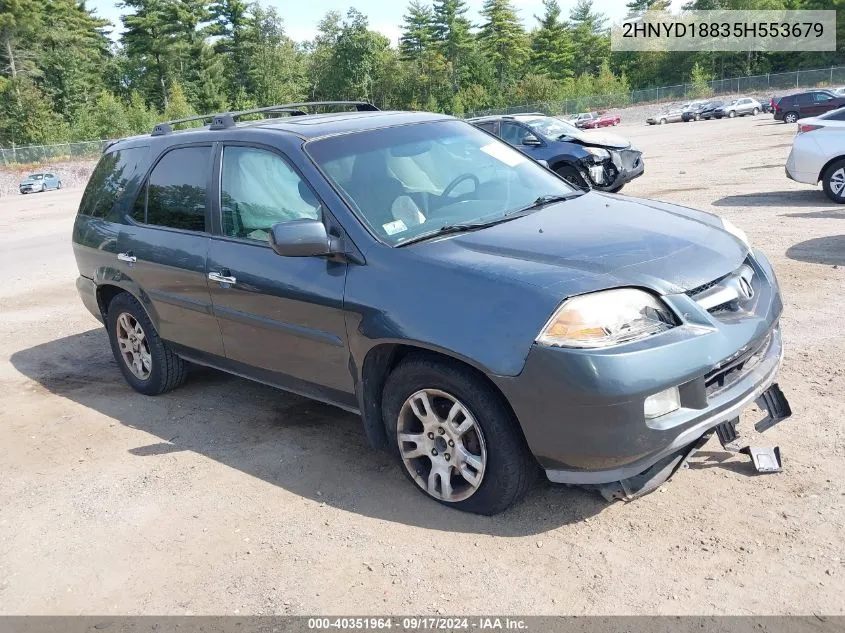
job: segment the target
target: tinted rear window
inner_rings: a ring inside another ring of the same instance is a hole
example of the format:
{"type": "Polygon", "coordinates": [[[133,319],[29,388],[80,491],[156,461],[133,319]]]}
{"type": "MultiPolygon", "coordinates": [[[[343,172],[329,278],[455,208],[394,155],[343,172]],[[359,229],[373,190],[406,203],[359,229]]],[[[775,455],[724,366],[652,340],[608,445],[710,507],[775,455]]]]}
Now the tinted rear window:
{"type": "Polygon", "coordinates": [[[136,202],[132,215],[135,220],[147,224],[201,232],[205,231],[206,198],[208,177],[210,172],[211,146],[194,146],[174,149],[165,154],[154,168],[148,180],[146,190],[141,191],[136,202]]]}
{"type": "Polygon", "coordinates": [[[128,184],[134,177],[138,176],[139,168],[146,160],[149,150],[148,146],[137,147],[108,151],[102,156],[91,177],[82,198],[79,209],[79,214],[95,217],[106,217],[121,197],[128,184]]]}

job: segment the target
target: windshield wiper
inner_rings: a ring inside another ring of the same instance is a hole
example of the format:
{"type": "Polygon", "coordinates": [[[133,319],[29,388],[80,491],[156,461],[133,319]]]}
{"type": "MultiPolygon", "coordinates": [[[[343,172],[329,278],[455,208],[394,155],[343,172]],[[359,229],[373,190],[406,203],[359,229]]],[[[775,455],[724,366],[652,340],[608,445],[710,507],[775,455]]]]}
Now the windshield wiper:
{"type": "Polygon", "coordinates": [[[540,196],[534,200],[531,204],[525,206],[512,212],[514,214],[519,214],[538,209],[553,203],[564,201],[584,195],[587,192],[581,191],[574,191],[567,194],[549,194],[540,196]]]}
{"type": "Polygon", "coordinates": [[[586,192],[573,192],[568,194],[543,195],[537,198],[530,204],[488,221],[468,223],[447,224],[435,230],[423,233],[398,244],[396,247],[400,247],[444,235],[481,229],[503,223],[526,215],[530,212],[552,203],[568,200],[584,194],[586,192]]]}

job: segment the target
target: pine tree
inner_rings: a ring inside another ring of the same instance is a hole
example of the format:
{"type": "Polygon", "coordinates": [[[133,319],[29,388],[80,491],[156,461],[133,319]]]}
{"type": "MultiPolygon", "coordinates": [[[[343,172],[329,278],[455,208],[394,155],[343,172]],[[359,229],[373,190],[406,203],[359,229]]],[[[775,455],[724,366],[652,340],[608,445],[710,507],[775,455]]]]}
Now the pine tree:
{"type": "Polygon", "coordinates": [[[634,17],[639,16],[648,11],[668,11],[671,6],[671,0],[631,0],[625,5],[628,9],[628,17],[634,17]]]}
{"type": "Polygon", "coordinates": [[[409,4],[408,12],[403,18],[404,23],[402,34],[399,39],[399,47],[403,58],[407,60],[419,60],[433,43],[434,39],[434,16],[430,7],[415,0],[409,4]]]}
{"type": "Polygon", "coordinates": [[[528,49],[526,35],[515,9],[510,0],[485,0],[480,14],[486,21],[482,26],[479,37],[482,49],[496,69],[500,88],[504,87],[505,81],[512,78],[528,57],[528,49]]]}
{"type": "Polygon", "coordinates": [[[542,17],[534,16],[540,23],[540,27],[532,34],[530,64],[532,71],[538,74],[545,74],[557,79],[563,79],[571,76],[574,57],[574,51],[567,30],[567,26],[561,19],[561,9],[557,0],[544,0],[545,13],[542,17]]]}
{"type": "Polygon", "coordinates": [[[466,15],[468,8],[465,0],[435,0],[433,7],[434,18],[433,25],[434,39],[440,52],[451,66],[451,89],[455,92],[460,86],[464,63],[473,47],[472,36],[470,32],[471,24],[466,15]]]}
{"type": "Polygon", "coordinates": [[[574,60],[574,71],[576,75],[585,74],[597,74],[603,63],[609,60],[610,54],[609,40],[605,26],[607,19],[603,14],[594,11],[592,0],[578,0],[570,13],[570,36],[574,50],[578,52],[574,60]]]}

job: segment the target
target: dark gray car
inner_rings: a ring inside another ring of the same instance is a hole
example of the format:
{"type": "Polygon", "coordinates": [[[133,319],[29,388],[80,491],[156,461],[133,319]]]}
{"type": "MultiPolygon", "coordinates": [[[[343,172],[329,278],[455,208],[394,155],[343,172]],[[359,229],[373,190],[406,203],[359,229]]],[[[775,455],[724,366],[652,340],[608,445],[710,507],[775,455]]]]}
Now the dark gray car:
{"type": "MultiPolygon", "coordinates": [[[[152,135],[121,140],[107,149],[84,192],[73,234],[80,296],[89,310],[105,324],[117,362],[128,383],[143,394],[158,395],[183,383],[188,361],[241,375],[360,413],[369,442],[394,454],[408,477],[428,496],[458,509],[490,514],[504,510],[525,492],[540,467],[551,481],[596,486],[609,498],[633,498],[662,482],[715,430],[727,448],[739,450],[736,428],[740,411],[755,400],[771,412],[764,426],[789,416],[788,405],[774,382],[782,354],[778,320],[782,307],[775,275],[765,255],[751,248],[741,232],[714,215],[668,204],[594,192],[582,193],[506,144],[464,122],[438,114],[375,111],[366,104],[354,104],[359,111],[305,116],[308,105],[296,104],[272,109],[293,116],[236,123],[237,113],[213,117],[210,126],[179,132],[160,124],[152,135]]],[[[778,469],[777,452],[748,448],[760,469],[778,469]]]]}

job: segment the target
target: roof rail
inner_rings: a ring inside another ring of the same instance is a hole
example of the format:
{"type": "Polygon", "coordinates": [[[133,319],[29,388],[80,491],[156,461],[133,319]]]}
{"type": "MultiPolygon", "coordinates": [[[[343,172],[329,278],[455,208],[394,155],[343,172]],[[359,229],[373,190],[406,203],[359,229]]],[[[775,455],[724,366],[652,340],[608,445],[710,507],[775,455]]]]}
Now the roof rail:
{"type": "Polygon", "coordinates": [[[173,131],[173,125],[189,122],[210,119],[209,130],[215,130],[226,129],[234,126],[236,117],[258,114],[287,113],[292,116],[301,116],[309,114],[302,107],[310,108],[324,106],[354,106],[357,112],[372,111],[379,111],[379,108],[368,102],[360,101],[316,101],[314,102],[302,102],[276,105],[224,113],[198,115],[160,123],[155,126],[151,134],[153,136],[165,135],[173,131]]]}

